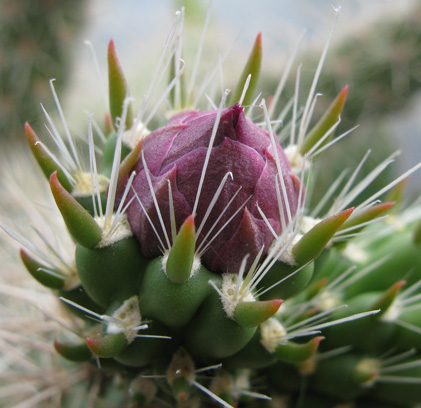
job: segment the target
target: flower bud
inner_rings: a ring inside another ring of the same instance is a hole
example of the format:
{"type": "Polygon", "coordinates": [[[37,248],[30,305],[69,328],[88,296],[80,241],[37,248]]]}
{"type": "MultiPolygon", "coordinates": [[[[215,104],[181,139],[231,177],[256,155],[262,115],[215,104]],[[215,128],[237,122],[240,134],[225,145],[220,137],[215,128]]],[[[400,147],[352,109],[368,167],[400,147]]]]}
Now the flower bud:
{"type": "Polygon", "coordinates": [[[144,140],[141,156],[134,168],[136,175],[132,186],[139,199],[132,202],[127,213],[132,230],[139,241],[144,255],[150,257],[160,255],[160,241],[165,242],[165,235],[170,236],[172,213],[177,231],[188,216],[194,214],[198,234],[196,247],[201,256],[202,263],[211,271],[238,273],[243,258],[248,254],[250,265],[263,246],[265,254],[274,238],[272,230],[278,234],[282,232],[282,217],[288,222],[288,214],[294,215],[297,208],[299,189],[290,172],[290,165],[278,141],[271,141],[270,135],[246,118],[242,107],[236,104],[229,108],[222,110],[215,137],[211,146],[213,130],[218,117],[218,111],[184,111],[171,118],[167,125],[154,131],[144,140]],[[220,190],[224,176],[227,181],[220,190]],[[281,184],[278,174],[284,179],[281,184]],[[231,177],[225,177],[229,172],[231,177]]]}

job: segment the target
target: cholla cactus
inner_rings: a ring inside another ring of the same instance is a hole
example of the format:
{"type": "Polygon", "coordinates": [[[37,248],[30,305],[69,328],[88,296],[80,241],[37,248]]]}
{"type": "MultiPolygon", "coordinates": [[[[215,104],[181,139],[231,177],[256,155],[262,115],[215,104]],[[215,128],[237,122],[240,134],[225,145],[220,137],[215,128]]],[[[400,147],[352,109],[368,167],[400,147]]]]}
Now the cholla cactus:
{"type": "Polygon", "coordinates": [[[89,167],[85,169],[57,99],[65,136],[63,140],[52,118],[46,114],[49,130],[59,148],[62,158],[52,153],[27,123],[26,135],[34,155],[49,180],[52,194],[75,245],[74,263],[56,262],[44,256],[28,242],[20,255],[27,269],[40,283],[54,290],[69,310],[81,319],[75,328],[82,340],[77,344],[57,339],[54,346],[59,354],[74,363],[89,366],[99,375],[104,374],[98,397],[118,406],[157,407],[202,407],[218,405],[228,407],[333,406],[344,401],[354,402],[360,406],[414,406],[421,398],[419,290],[421,273],[419,203],[399,212],[399,208],[386,219],[384,215],[400,205],[398,192],[404,180],[418,165],[363,202],[354,205],[359,194],[392,162],[389,158],[357,184],[356,180],[366,157],[346,181],[344,173],[317,204],[310,203],[311,191],[318,188],[313,173],[313,164],[331,143],[347,96],[346,86],[323,115],[310,129],[317,75],[300,116],[297,98],[291,106],[290,138],[283,151],[274,128],[279,121],[274,115],[282,88],[276,91],[270,105],[252,95],[260,71],[262,39],[259,34],[236,90],[228,102],[228,90],[210,111],[192,110],[183,83],[180,43],[172,31],[174,46],[167,61],[173,65],[171,82],[165,93],[174,109],[167,123],[150,132],[144,106],[134,118],[127,85],[112,40],[108,49],[110,112],[105,124],[106,144],[95,143],[91,117],[88,125],[89,167]],[[264,122],[257,124],[251,119],[260,113],[264,122]],[[378,202],[388,190],[391,198],[378,202]]]}

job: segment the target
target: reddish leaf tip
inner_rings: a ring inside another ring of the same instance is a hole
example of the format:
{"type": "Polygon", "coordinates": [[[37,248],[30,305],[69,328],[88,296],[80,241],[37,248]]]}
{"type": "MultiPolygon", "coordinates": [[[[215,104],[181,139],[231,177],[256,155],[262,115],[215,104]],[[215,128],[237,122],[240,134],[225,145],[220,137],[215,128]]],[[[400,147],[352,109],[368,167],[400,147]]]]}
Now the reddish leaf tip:
{"type": "Polygon", "coordinates": [[[110,52],[114,52],[115,50],[115,44],[113,39],[110,39],[108,46],[108,51],[110,52]]]}
{"type": "Polygon", "coordinates": [[[324,340],[326,338],[323,336],[318,336],[314,338],[313,337],[312,341],[315,347],[315,349],[319,346],[320,342],[324,340]]]}
{"type": "Polygon", "coordinates": [[[87,337],[86,339],[86,343],[88,346],[90,350],[94,352],[95,349],[98,343],[98,342],[95,338],[91,337],[87,337]]]}
{"type": "Polygon", "coordinates": [[[53,344],[56,351],[60,353],[60,351],[62,348],[61,344],[56,340],[55,339],[53,344]]]}
{"type": "Polygon", "coordinates": [[[188,227],[194,228],[195,226],[195,217],[192,213],[192,215],[189,215],[184,222],[183,225],[190,226],[188,227]]]}
{"type": "Polygon", "coordinates": [[[270,302],[272,302],[273,312],[274,315],[279,309],[283,302],[283,300],[281,299],[274,299],[270,302]]]}

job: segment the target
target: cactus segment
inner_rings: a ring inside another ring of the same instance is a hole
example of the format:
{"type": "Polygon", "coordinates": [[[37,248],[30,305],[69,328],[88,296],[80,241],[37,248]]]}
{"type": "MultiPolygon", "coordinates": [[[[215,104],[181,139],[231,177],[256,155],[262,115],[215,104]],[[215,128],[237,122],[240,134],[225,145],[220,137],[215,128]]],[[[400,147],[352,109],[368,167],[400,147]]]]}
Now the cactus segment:
{"type": "Polygon", "coordinates": [[[291,363],[301,363],[313,357],[320,343],[325,337],[319,336],[314,338],[306,343],[300,344],[293,342],[289,341],[284,343],[280,343],[275,349],[274,353],[279,360],[284,362],[291,363]]]}
{"type": "Polygon", "coordinates": [[[255,42],[246,64],[240,77],[236,87],[230,98],[230,104],[239,103],[244,106],[249,105],[252,103],[254,96],[254,92],[258,82],[261,67],[262,55],[262,36],[260,32],[256,37],[255,42]],[[245,86],[248,80],[249,81],[247,90],[243,96],[245,86]]]}
{"type": "Polygon", "coordinates": [[[147,262],[141,254],[138,244],[134,238],[126,238],[105,247],[90,249],[77,244],[76,251],[76,264],[79,276],[85,290],[94,301],[100,305],[106,306],[116,300],[122,301],[136,294],[137,295],[147,262]]]}
{"type": "Polygon", "coordinates": [[[88,361],[92,358],[92,354],[86,343],[76,344],[65,342],[59,342],[58,340],[54,340],[54,346],[55,350],[63,357],[70,361],[77,362],[81,362],[88,361]]]}
{"type": "Polygon", "coordinates": [[[53,289],[63,289],[65,285],[65,278],[60,271],[52,270],[43,264],[38,262],[25,251],[21,248],[20,254],[21,259],[29,273],[40,283],[46,287],[53,289]]]}
{"type": "Polygon", "coordinates": [[[275,300],[262,301],[246,302],[242,302],[237,305],[234,312],[234,320],[239,324],[245,327],[256,327],[274,315],[278,310],[282,303],[282,300],[274,299],[275,300]]]}
{"type": "Polygon", "coordinates": [[[277,361],[275,354],[268,351],[261,343],[261,331],[259,327],[252,338],[243,349],[231,356],[222,360],[223,367],[231,370],[238,369],[259,369],[269,367],[277,361]]]}
{"type": "Polygon", "coordinates": [[[138,335],[134,339],[122,353],[114,357],[115,360],[124,365],[130,367],[144,367],[162,360],[166,362],[174,350],[174,346],[171,341],[168,328],[156,320],[153,320],[147,328],[141,330],[138,335]]]}
{"type": "Polygon", "coordinates": [[[382,291],[386,290],[392,285],[398,281],[404,279],[409,287],[421,279],[421,263],[420,248],[413,242],[413,225],[412,228],[407,228],[403,231],[392,230],[387,237],[381,237],[373,242],[369,247],[364,248],[366,258],[363,263],[358,264],[358,269],[354,272],[357,273],[367,265],[379,263],[374,270],[356,281],[345,290],[346,297],[352,297],[367,291],[382,291]]]}
{"type": "MultiPolygon", "coordinates": [[[[326,338],[326,343],[331,347],[342,347],[348,344],[353,344],[353,349],[368,352],[383,351],[385,352],[390,348],[390,343],[396,332],[396,326],[387,322],[378,315],[382,312],[381,311],[365,318],[351,321],[340,325],[327,328],[325,332],[326,338]]],[[[389,299],[390,295],[386,296],[382,293],[376,292],[366,292],[349,299],[347,299],[347,307],[340,310],[337,314],[338,317],[344,317],[351,316],[370,309],[374,305],[387,303],[383,299],[389,299]]]]}
{"type": "Polygon", "coordinates": [[[351,215],[353,211],[353,207],[322,220],[306,233],[303,236],[295,245],[292,250],[294,258],[297,264],[302,266],[318,257],[328,244],[333,236],[351,215]]]}
{"type": "Polygon", "coordinates": [[[314,270],[314,263],[310,263],[301,267],[293,266],[287,264],[280,261],[273,263],[273,265],[262,280],[262,285],[268,290],[259,297],[263,300],[268,300],[274,298],[288,299],[305,288],[312,278],[314,270]]]}
{"type": "MultiPolygon", "coordinates": [[[[128,97],[128,88],[125,77],[116,53],[114,41],[110,40],[108,47],[108,65],[109,87],[109,99],[111,116],[113,125],[116,126],[117,119],[122,117],[124,100],[128,97]]],[[[125,124],[126,128],[130,128],[132,126],[133,116],[131,105],[129,105],[127,112],[125,124]]]]}
{"type": "Polygon", "coordinates": [[[72,189],[72,185],[48,152],[46,151],[38,137],[35,132],[27,122],[25,125],[25,130],[27,141],[30,147],[33,154],[45,176],[49,179],[51,175],[56,171],[59,180],[63,187],[70,193],[72,189]]]}
{"type": "Polygon", "coordinates": [[[96,356],[102,358],[111,358],[117,356],[123,352],[127,347],[128,343],[126,337],[122,332],[118,334],[108,334],[104,336],[89,337],[86,339],[86,343],[92,353],[96,356]]]}
{"type": "Polygon", "coordinates": [[[181,227],[170,250],[165,263],[165,269],[168,279],[172,282],[178,284],[183,284],[188,280],[195,271],[193,270],[193,266],[195,258],[196,240],[195,233],[194,216],[190,215],[185,221],[181,227]]]}
{"type": "Polygon", "coordinates": [[[248,343],[255,333],[256,328],[250,328],[242,326],[227,316],[220,297],[216,290],[212,292],[186,328],[185,337],[186,347],[193,356],[197,355],[206,358],[223,358],[231,356],[240,350],[248,343]]]}
{"type": "Polygon", "coordinates": [[[356,353],[349,353],[347,354],[338,356],[328,359],[319,361],[317,367],[312,384],[312,388],[326,395],[337,398],[342,401],[348,401],[356,398],[366,392],[368,387],[372,386],[372,376],[365,371],[361,364],[364,360],[364,356],[356,353]]]}
{"type": "Polygon", "coordinates": [[[217,280],[218,276],[210,272],[202,266],[192,277],[185,282],[181,284],[171,282],[164,271],[161,258],[156,258],[150,261],[146,269],[139,296],[140,307],[144,315],[152,319],[156,319],[170,327],[179,327],[188,323],[192,318],[205,299],[214,291],[208,283],[209,280],[217,280]]]}
{"type": "Polygon", "coordinates": [[[83,208],[81,204],[62,186],[57,177],[57,172],[54,172],[50,178],[50,187],[57,205],[62,215],[68,229],[73,238],[82,246],[88,248],[94,248],[99,244],[102,238],[102,231],[100,227],[88,211],[83,208]]]}
{"type": "Polygon", "coordinates": [[[406,367],[403,367],[395,373],[391,374],[389,378],[387,375],[382,375],[380,379],[375,384],[373,388],[373,393],[378,399],[387,403],[394,403],[400,406],[415,407],[421,400],[421,389],[419,381],[421,374],[421,368],[419,362],[413,360],[406,363],[406,367]]]}
{"type": "Polygon", "coordinates": [[[327,143],[333,136],[333,132],[331,132],[329,136],[322,141],[322,139],[340,120],[340,116],[344,107],[348,91],[348,86],[345,86],[328,108],[322,117],[306,136],[303,142],[299,147],[299,153],[303,156],[311,150],[317,143],[319,148],[327,143]]]}

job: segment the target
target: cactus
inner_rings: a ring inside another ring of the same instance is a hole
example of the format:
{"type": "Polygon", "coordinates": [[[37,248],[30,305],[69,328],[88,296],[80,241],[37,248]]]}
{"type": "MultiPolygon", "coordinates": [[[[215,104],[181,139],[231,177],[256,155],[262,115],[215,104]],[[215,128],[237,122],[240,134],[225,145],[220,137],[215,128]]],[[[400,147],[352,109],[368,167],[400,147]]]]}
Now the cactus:
{"type": "MultiPolygon", "coordinates": [[[[164,93],[172,107],[170,118],[155,129],[147,129],[151,121],[144,108],[134,117],[133,102],[113,40],[108,49],[110,111],[104,125],[105,143],[95,142],[92,117],[88,124],[88,161],[81,158],[60,106],[64,137],[50,115],[46,114],[47,125],[60,151],[55,155],[29,124],[24,125],[28,143],[49,184],[55,202],[73,242],[67,249],[74,255],[71,265],[42,255],[30,242],[7,230],[25,246],[20,253],[23,264],[36,280],[56,293],[69,315],[75,315],[75,326],[80,342],[56,339],[54,349],[70,364],[86,366],[97,380],[97,405],[142,407],[231,407],[332,406],[350,401],[362,406],[411,407],[420,401],[421,331],[419,291],[421,284],[420,227],[421,209],[419,202],[402,209],[399,192],[405,179],[421,166],[415,166],[357,205],[357,197],[392,163],[389,157],[360,181],[356,182],[366,156],[352,173],[338,177],[320,201],[311,203],[311,195],[319,186],[312,167],[329,145],[341,138],[332,138],[345,105],[348,90],[345,86],[315,124],[311,120],[315,95],[313,86],[298,121],[286,126],[292,134],[283,148],[274,129],[277,97],[268,106],[263,98],[252,99],[261,64],[262,37],[259,33],[235,92],[228,102],[228,90],[210,110],[199,111],[188,105],[193,98],[184,87],[184,66],[179,58],[181,51],[176,29],[169,37],[175,42],[172,51],[162,57],[172,65],[170,83],[164,93]],[[253,119],[259,115],[264,119],[258,125],[253,119]]],[[[75,401],[68,397],[61,400],[61,406],[74,406],[75,401]]],[[[299,106],[295,99],[292,117],[296,121],[299,106]]]]}

